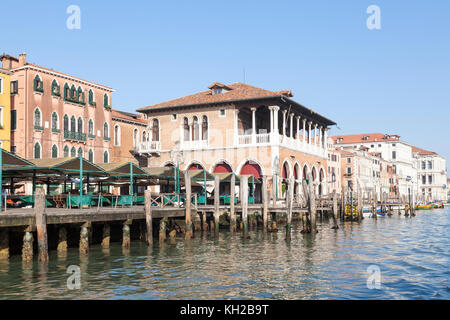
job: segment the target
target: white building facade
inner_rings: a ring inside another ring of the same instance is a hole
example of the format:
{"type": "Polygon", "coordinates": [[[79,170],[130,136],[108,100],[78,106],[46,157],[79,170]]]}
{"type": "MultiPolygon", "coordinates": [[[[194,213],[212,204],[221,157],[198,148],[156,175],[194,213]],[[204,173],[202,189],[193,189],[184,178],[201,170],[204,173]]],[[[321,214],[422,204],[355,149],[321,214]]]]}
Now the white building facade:
{"type": "Polygon", "coordinates": [[[446,201],[448,196],[447,183],[446,159],[433,152],[413,147],[413,155],[416,160],[418,170],[417,173],[419,193],[425,201],[446,201]]]}

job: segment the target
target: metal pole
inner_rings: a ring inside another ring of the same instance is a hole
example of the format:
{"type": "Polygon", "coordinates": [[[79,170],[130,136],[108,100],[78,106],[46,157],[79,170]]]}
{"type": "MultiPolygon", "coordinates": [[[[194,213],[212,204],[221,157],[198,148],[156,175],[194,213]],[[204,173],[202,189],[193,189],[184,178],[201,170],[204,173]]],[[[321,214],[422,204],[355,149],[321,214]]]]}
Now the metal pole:
{"type": "Polygon", "coordinates": [[[82,198],[83,192],[83,159],[80,155],[80,164],[79,177],[80,181],[79,186],[80,200],[79,209],[82,209],[83,197],[82,198]]]}

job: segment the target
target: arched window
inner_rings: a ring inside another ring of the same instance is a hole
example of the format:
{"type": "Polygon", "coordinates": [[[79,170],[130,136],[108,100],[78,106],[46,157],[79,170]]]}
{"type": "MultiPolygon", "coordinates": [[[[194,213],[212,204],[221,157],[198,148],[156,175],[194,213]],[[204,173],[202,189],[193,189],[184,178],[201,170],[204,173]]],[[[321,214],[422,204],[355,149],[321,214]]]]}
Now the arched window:
{"type": "Polygon", "coordinates": [[[88,126],[88,133],[91,137],[94,136],[94,124],[92,120],[93,119],[89,119],[88,126]]]}
{"type": "Polygon", "coordinates": [[[81,117],[79,117],[78,120],[78,131],[79,133],[83,133],[83,121],[81,117]]]}
{"type": "Polygon", "coordinates": [[[55,78],[52,82],[51,92],[52,96],[60,97],[60,87],[56,79],[55,78]]]}
{"type": "Polygon", "coordinates": [[[55,112],[53,112],[52,115],[51,124],[52,122],[52,130],[56,130],[59,129],[59,123],[58,114],[55,112]]]}
{"type": "Polygon", "coordinates": [[[121,142],[120,139],[121,141],[120,132],[120,127],[119,125],[115,125],[114,130],[114,145],[116,146],[120,146],[121,142]]]}
{"type": "Polygon", "coordinates": [[[35,91],[43,93],[43,82],[40,76],[38,75],[36,75],[34,79],[34,91],[35,91]]]}
{"type": "Polygon", "coordinates": [[[138,136],[139,134],[138,129],[135,128],[133,131],[133,147],[137,147],[138,141],[138,136]]]}
{"type": "Polygon", "coordinates": [[[52,158],[58,158],[58,147],[55,145],[53,145],[52,148],[52,158]]]}
{"type": "Polygon", "coordinates": [[[65,157],[69,157],[69,149],[67,145],[66,145],[63,150],[63,156],[65,157]]]}
{"type": "Polygon", "coordinates": [[[145,131],[143,131],[142,134],[142,142],[146,142],[147,140],[147,136],[145,131]]]}
{"type": "Polygon", "coordinates": [[[72,132],[76,132],[76,121],[75,116],[72,116],[70,122],[70,131],[72,132]]]}
{"type": "Polygon", "coordinates": [[[207,116],[204,115],[202,121],[202,140],[208,140],[208,121],[207,116]]]}
{"type": "Polygon", "coordinates": [[[75,85],[72,85],[70,91],[71,91],[70,94],[70,98],[75,101],[77,101],[77,91],[75,85]]]}
{"type": "Polygon", "coordinates": [[[70,89],[68,84],[66,83],[65,82],[64,89],[64,99],[66,99],[66,100],[70,98],[70,89]]]}
{"type": "Polygon", "coordinates": [[[36,159],[40,159],[41,157],[41,146],[39,142],[36,142],[34,146],[34,158],[36,159]]]}
{"type": "Polygon", "coordinates": [[[195,115],[193,118],[193,125],[192,135],[192,140],[195,141],[199,140],[199,126],[198,119],[195,115]]]}
{"type": "Polygon", "coordinates": [[[153,141],[159,141],[159,123],[158,119],[153,119],[152,132],[153,141]]]}
{"type": "Polygon", "coordinates": [[[109,128],[107,123],[105,121],[104,126],[104,133],[103,131],[104,138],[107,138],[105,139],[109,138],[109,128]]]}
{"type": "Polygon", "coordinates": [[[79,147],[77,154],[78,157],[83,157],[83,151],[81,147],[79,147]]]}
{"type": "Polygon", "coordinates": [[[80,87],[78,87],[77,94],[78,100],[80,103],[84,103],[84,93],[82,88],[80,87]]]}
{"type": "Polygon", "coordinates": [[[36,108],[34,114],[34,125],[36,129],[36,127],[41,128],[42,126],[42,121],[41,112],[39,108],[36,108]]]}
{"type": "Polygon", "coordinates": [[[90,149],[88,153],[88,159],[90,162],[94,162],[94,154],[92,149],[90,149]]]}
{"type": "Polygon", "coordinates": [[[106,108],[110,107],[109,104],[109,99],[107,94],[104,94],[104,107],[106,108]]]}
{"type": "Polygon", "coordinates": [[[63,120],[63,130],[65,131],[69,131],[69,119],[67,115],[64,115],[63,120]]]}
{"type": "Polygon", "coordinates": [[[88,96],[89,104],[90,105],[96,106],[95,105],[94,98],[94,94],[92,90],[90,88],[88,96]]]}
{"type": "Polygon", "coordinates": [[[71,149],[70,156],[72,157],[76,157],[76,151],[75,147],[72,147],[71,149]]]}
{"type": "Polygon", "coordinates": [[[103,161],[104,163],[108,163],[109,161],[109,156],[108,151],[104,151],[104,156],[103,161]]]}
{"type": "Polygon", "coordinates": [[[190,140],[189,133],[189,122],[187,117],[184,117],[183,122],[184,141],[188,141],[190,140]]]}

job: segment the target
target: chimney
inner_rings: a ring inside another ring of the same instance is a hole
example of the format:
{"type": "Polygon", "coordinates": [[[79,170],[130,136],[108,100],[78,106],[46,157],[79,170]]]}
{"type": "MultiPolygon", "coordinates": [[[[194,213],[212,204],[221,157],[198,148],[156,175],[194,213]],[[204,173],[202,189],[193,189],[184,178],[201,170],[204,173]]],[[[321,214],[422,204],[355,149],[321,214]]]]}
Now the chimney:
{"type": "Polygon", "coordinates": [[[26,55],[27,57],[26,53],[22,53],[20,54],[19,55],[19,67],[21,67],[25,65],[26,63],[26,55]]]}

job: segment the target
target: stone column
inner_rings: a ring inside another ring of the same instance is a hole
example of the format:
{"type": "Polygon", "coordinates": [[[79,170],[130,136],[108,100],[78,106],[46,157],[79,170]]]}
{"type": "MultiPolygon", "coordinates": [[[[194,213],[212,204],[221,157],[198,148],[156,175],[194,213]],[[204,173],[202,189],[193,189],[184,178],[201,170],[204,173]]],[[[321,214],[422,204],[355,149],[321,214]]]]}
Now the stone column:
{"type": "Polygon", "coordinates": [[[308,123],[309,128],[308,126],[308,144],[311,144],[311,129],[312,123],[310,120],[308,123]]]}
{"type": "Polygon", "coordinates": [[[296,116],[296,139],[299,140],[300,140],[300,134],[299,136],[300,129],[299,131],[300,123],[300,116],[296,116]]]}
{"type": "Polygon", "coordinates": [[[255,144],[256,142],[256,108],[254,107],[251,108],[252,114],[252,143],[255,144]]]}
{"type": "Polygon", "coordinates": [[[323,147],[323,139],[322,132],[323,128],[321,125],[319,128],[319,141],[318,145],[322,147],[323,147]]]}
{"type": "Polygon", "coordinates": [[[294,115],[292,112],[290,115],[290,138],[293,138],[293,121],[294,115]]]}
{"type": "Polygon", "coordinates": [[[324,148],[327,149],[328,147],[328,137],[327,130],[328,132],[329,128],[324,128],[324,148]]]}
{"type": "Polygon", "coordinates": [[[317,131],[318,125],[316,124],[314,124],[314,145],[318,145],[318,138],[317,131]]]}
{"type": "Polygon", "coordinates": [[[306,136],[306,119],[303,119],[303,130],[302,135],[303,133],[303,137],[302,141],[305,142],[306,136]]]}
{"type": "Polygon", "coordinates": [[[269,109],[270,117],[270,133],[272,134],[274,130],[273,131],[274,125],[274,121],[273,117],[274,117],[273,111],[273,107],[269,106],[268,109],[269,109]]]}
{"type": "Polygon", "coordinates": [[[287,111],[285,110],[282,111],[283,117],[283,128],[282,135],[283,137],[286,136],[286,115],[287,111]]]}

